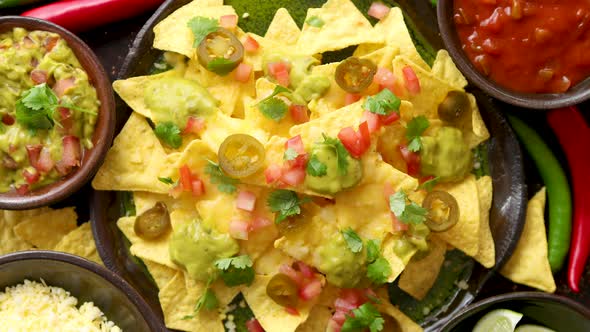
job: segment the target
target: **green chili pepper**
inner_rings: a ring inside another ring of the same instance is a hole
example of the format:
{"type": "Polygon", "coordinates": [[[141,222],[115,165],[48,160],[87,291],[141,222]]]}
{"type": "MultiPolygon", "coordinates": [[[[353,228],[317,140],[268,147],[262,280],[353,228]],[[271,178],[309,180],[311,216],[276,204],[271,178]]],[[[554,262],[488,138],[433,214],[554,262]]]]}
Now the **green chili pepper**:
{"type": "Polygon", "coordinates": [[[535,131],[529,127],[521,120],[508,114],[508,119],[520,140],[535,163],[540,174],[547,188],[549,212],[549,233],[548,247],[549,245],[548,257],[551,268],[554,273],[560,270],[562,267],[570,245],[571,226],[572,216],[572,208],[571,193],[567,178],[559,162],[549,148],[535,131]]]}

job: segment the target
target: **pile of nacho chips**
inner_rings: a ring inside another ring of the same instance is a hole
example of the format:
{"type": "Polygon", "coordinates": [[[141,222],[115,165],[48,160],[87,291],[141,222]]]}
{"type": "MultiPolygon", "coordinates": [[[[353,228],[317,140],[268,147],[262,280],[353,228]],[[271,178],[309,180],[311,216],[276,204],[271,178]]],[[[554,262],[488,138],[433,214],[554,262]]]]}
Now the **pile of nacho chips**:
{"type": "MultiPolygon", "coordinates": [[[[257,198],[254,213],[258,218],[276,219],[265,202],[277,184],[268,184],[262,171],[240,180],[235,193],[220,191],[205,171],[209,159],[215,163],[220,145],[229,135],[243,133],[254,137],[264,145],[266,152],[265,166],[283,163],[286,140],[299,134],[307,148],[326,135],[336,137],[343,127],[357,128],[363,116],[364,95],[359,101],[345,105],[346,94],[333,79],[338,62],[313,66],[313,73],[330,78],[332,84],[326,94],[309,102],[310,121],[298,125],[288,116],[279,121],[266,118],[257,107],[257,103],[272,93],[277,84],[263,74],[263,58],[268,54],[303,55],[321,58],[322,53],[357,46],[354,55],[371,61],[393,73],[399,84],[396,94],[402,99],[399,121],[373,134],[373,145],[360,159],[363,173],[362,180],[355,186],[331,196],[315,192],[302,185],[286,188],[306,197],[324,196],[330,199],[330,204],[308,203],[302,226],[287,234],[280,234],[274,224],[250,232],[247,240],[239,240],[240,254],[249,255],[257,275],[250,285],[227,287],[220,279],[210,285],[223,309],[240,291],[265,331],[323,331],[334,311],[334,302],[341,290],[325,282],[319,298],[301,304],[296,315],[287,312],[266,295],[266,286],[282,265],[298,261],[317,267],[316,248],[350,228],[363,239],[372,239],[380,243],[380,251],[391,267],[388,283],[398,279],[400,287],[417,299],[423,298],[435,281],[447,250],[457,248],[487,267],[495,265],[494,244],[489,226],[489,212],[492,200],[492,185],[490,177],[467,176],[459,182],[437,184],[434,189],[449,192],[457,201],[461,212],[458,223],[448,230],[430,235],[428,254],[412,259],[415,250],[404,257],[398,257],[393,249],[404,234],[393,230],[389,204],[383,193],[386,185],[396,191],[403,190],[419,205],[428,192],[419,188],[419,180],[407,174],[407,167],[397,145],[406,143],[406,124],[416,116],[425,116],[431,124],[423,135],[433,135],[443,125],[436,110],[449,91],[463,90],[467,83],[445,51],[440,51],[432,67],[423,61],[413,44],[399,8],[392,8],[388,15],[373,26],[350,0],[328,0],[323,7],[310,9],[307,16],[320,18],[324,24],[319,28],[306,23],[301,30],[285,9],[278,10],[264,37],[236,29],[236,35],[241,40],[251,36],[260,46],[257,51],[245,53],[243,61],[253,67],[254,72],[247,83],[237,82],[232,75],[219,76],[206,70],[198,62],[192,33],[186,24],[194,17],[201,16],[217,19],[223,16],[236,14],[232,6],[225,6],[221,0],[196,0],[177,10],[154,28],[155,38],[153,47],[180,57],[172,69],[162,73],[116,81],[113,88],[134,111],[116,139],[92,185],[99,190],[132,191],[138,216],[159,202],[165,203],[169,211],[173,231],[186,223],[199,222],[221,233],[229,233],[232,220],[252,220],[253,214],[236,208],[237,193],[244,191],[254,192],[257,198]],[[176,150],[163,145],[154,133],[153,126],[159,122],[145,100],[146,86],[165,77],[179,77],[197,82],[219,101],[217,112],[204,117],[205,127],[200,133],[183,135],[183,144],[176,150]],[[197,198],[189,192],[172,195],[173,186],[160,179],[180,180],[179,168],[186,166],[204,182],[205,193],[197,198]],[[418,93],[410,93],[404,85],[402,69],[410,66],[422,86],[418,93]]],[[[116,223],[131,243],[130,252],[143,260],[156,283],[167,327],[186,331],[224,331],[223,311],[201,309],[195,315],[195,305],[207,290],[207,284],[193,280],[182,267],[171,261],[168,244],[173,232],[153,240],[141,239],[134,231],[135,217],[123,217],[116,223]]],[[[471,108],[468,124],[461,129],[467,145],[471,150],[488,139],[489,135],[478,111],[474,96],[470,96],[471,108]]],[[[386,292],[376,289],[380,299],[376,305],[381,313],[396,320],[402,331],[421,331],[420,327],[390,303],[386,292]]]]}
{"type": "Polygon", "coordinates": [[[95,245],[90,223],[84,223],[78,227],[77,222],[78,217],[73,207],[54,209],[46,207],[37,209],[18,211],[0,210],[0,255],[18,251],[35,249],[60,251],[83,257],[97,263],[102,264],[95,245]]]}

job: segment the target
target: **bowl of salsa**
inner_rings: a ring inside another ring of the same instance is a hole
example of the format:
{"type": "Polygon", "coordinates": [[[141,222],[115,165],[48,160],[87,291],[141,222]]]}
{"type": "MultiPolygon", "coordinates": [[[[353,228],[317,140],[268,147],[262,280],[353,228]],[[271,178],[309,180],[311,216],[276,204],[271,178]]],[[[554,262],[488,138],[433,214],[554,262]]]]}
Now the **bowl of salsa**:
{"type": "Polygon", "coordinates": [[[440,0],[438,4],[438,16],[439,28],[445,45],[458,67],[470,81],[492,96],[505,102],[521,107],[537,109],[546,109],[563,107],[579,103],[590,98],[590,56],[590,2],[582,0],[556,1],[552,0],[483,0],[479,1],[463,0],[440,0]]]}
{"type": "Polygon", "coordinates": [[[28,209],[50,204],[63,199],[80,188],[92,177],[101,163],[112,140],[114,128],[114,99],[108,76],[97,58],[85,43],[66,30],[54,24],[38,19],[8,16],[0,18],[0,117],[0,209],[28,209]]]}

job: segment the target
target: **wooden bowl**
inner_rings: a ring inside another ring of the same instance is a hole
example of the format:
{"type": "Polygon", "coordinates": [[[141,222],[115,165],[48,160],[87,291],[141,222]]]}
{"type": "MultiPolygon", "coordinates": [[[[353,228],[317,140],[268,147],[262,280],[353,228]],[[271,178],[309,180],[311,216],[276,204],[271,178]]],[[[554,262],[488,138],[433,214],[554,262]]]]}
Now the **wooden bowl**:
{"type": "Polygon", "coordinates": [[[466,77],[470,82],[477,86],[489,95],[506,103],[525,108],[532,109],[549,109],[560,108],[577,104],[590,99],[590,77],[574,86],[564,93],[522,93],[509,90],[498,84],[480,72],[472,63],[465,52],[462,49],[460,40],[456,30],[453,18],[454,12],[454,0],[438,0],[437,14],[439,30],[445,46],[458,68],[466,77]]]}
{"type": "Polygon", "coordinates": [[[103,67],[91,49],[81,40],[70,32],[50,22],[34,18],[14,16],[0,17],[0,34],[16,27],[21,27],[30,31],[35,30],[47,31],[59,34],[67,43],[87,73],[91,83],[96,89],[100,105],[97,121],[92,141],[94,145],[92,149],[84,151],[81,162],[81,166],[76,170],[60,180],[26,194],[21,195],[13,191],[0,194],[0,209],[18,210],[35,208],[52,204],[62,200],[77,191],[94,176],[102,162],[113,140],[115,125],[115,102],[109,78],[103,67]]]}

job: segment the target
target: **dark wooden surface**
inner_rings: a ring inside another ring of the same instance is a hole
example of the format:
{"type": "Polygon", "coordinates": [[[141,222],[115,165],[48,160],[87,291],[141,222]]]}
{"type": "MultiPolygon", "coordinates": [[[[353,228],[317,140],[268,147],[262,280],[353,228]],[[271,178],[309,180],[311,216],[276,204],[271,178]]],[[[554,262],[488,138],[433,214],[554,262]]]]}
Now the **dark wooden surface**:
{"type": "MultiPolygon", "coordinates": [[[[141,16],[87,32],[78,35],[95,51],[112,80],[116,78],[119,69],[137,33],[150,16],[151,12],[141,16]]],[[[555,276],[558,287],[556,293],[572,298],[585,305],[590,307],[590,264],[587,264],[585,272],[582,278],[582,292],[578,294],[572,293],[567,286],[565,269],[555,276]]],[[[557,141],[548,128],[543,113],[535,112],[524,112],[523,116],[529,124],[541,133],[566,168],[567,167],[557,141]]],[[[490,279],[477,298],[477,300],[504,293],[520,291],[527,291],[533,289],[515,284],[501,276],[497,275],[490,279]]],[[[531,196],[541,187],[541,181],[531,161],[525,155],[527,182],[531,196]]],[[[14,15],[20,13],[23,9],[0,10],[0,16],[7,15],[14,15]]],[[[85,187],[77,197],[77,201],[89,192],[90,188],[85,187]]],[[[584,107],[586,118],[590,120],[590,107],[584,107]]],[[[79,211],[83,219],[88,211],[79,211]]]]}

